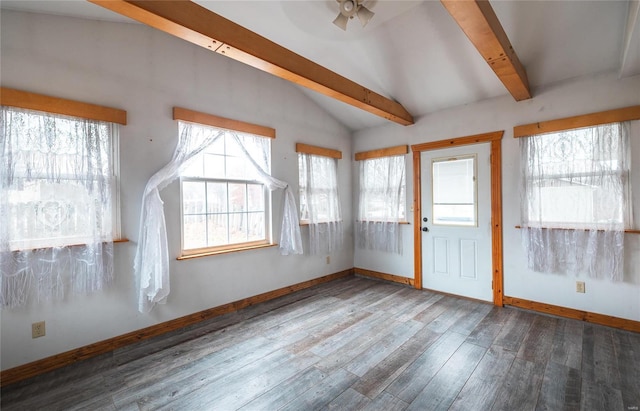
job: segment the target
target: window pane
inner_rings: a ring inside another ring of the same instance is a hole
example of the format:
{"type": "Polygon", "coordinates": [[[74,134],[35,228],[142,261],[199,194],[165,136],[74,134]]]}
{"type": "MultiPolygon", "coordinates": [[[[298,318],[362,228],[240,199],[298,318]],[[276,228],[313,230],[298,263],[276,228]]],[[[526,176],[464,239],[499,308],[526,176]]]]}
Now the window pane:
{"type": "Polygon", "coordinates": [[[2,137],[5,150],[2,167],[9,171],[8,178],[0,182],[0,190],[6,203],[6,213],[7,227],[3,227],[2,236],[8,243],[9,250],[53,247],[94,242],[118,236],[119,228],[113,214],[116,210],[118,185],[116,177],[117,149],[117,127],[107,123],[14,108],[3,107],[1,115],[4,132],[2,137]]]}
{"type": "Polygon", "coordinates": [[[248,241],[257,241],[265,239],[265,223],[264,218],[265,216],[263,212],[254,212],[248,214],[248,241]]]}
{"type": "Polygon", "coordinates": [[[230,179],[250,179],[250,170],[246,160],[242,157],[226,157],[226,177],[230,179]]]}
{"type": "Polygon", "coordinates": [[[205,197],[205,182],[194,182],[186,181],[182,183],[183,213],[184,215],[205,213],[205,197]]]}
{"type": "Polygon", "coordinates": [[[360,161],[360,189],[358,219],[368,221],[397,221],[405,218],[406,200],[405,160],[403,156],[392,156],[360,161]]]}
{"type": "Polygon", "coordinates": [[[438,205],[434,204],[433,217],[434,224],[452,225],[471,226],[475,226],[475,205],[438,205]]]}
{"type": "Polygon", "coordinates": [[[207,234],[206,215],[185,215],[183,221],[184,248],[187,249],[202,248],[207,246],[207,234]]]}
{"type": "Polygon", "coordinates": [[[259,184],[247,184],[248,202],[248,211],[264,211],[264,206],[265,196],[263,186],[259,184]]]}
{"type": "MultiPolygon", "coordinates": [[[[237,245],[250,241],[266,240],[267,229],[266,212],[269,206],[266,202],[265,189],[264,185],[255,182],[253,168],[231,134],[224,134],[194,159],[194,164],[186,171],[182,173],[183,178],[188,172],[191,182],[188,178],[182,179],[183,219],[184,249],[215,247],[223,247],[230,244],[237,245]]],[[[268,171],[270,166],[269,142],[261,138],[240,135],[248,152],[257,157],[253,159],[268,171]]],[[[196,132],[211,133],[211,130],[195,130],[196,132]]]]}
{"type": "Polygon", "coordinates": [[[435,161],[433,164],[433,189],[434,203],[461,203],[470,204],[474,203],[475,191],[474,176],[475,172],[474,167],[474,158],[467,158],[458,160],[449,160],[435,161]]]}
{"type": "Polygon", "coordinates": [[[181,176],[186,177],[198,177],[203,175],[203,161],[202,157],[197,157],[191,159],[187,167],[181,172],[181,176]]]}
{"type": "Polygon", "coordinates": [[[525,196],[526,200],[523,204],[523,216],[526,224],[568,228],[582,228],[609,227],[613,225],[631,226],[632,217],[629,208],[625,209],[625,203],[630,202],[629,177],[629,158],[628,137],[623,124],[613,123],[603,125],[528,137],[521,142],[522,158],[524,164],[525,186],[525,196]]]}
{"type": "Polygon", "coordinates": [[[247,242],[247,213],[233,213],[229,215],[229,244],[247,242]]]}
{"type": "Polygon", "coordinates": [[[203,154],[204,170],[204,174],[198,175],[207,178],[224,178],[225,176],[224,172],[225,166],[225,156],[221,155],[211,154],[203,154]]]}
{"type": "Polygon", "coordinates": [[[217,183],[207,182],[207,213],[227,213],[227,183],[217,183]]]}
{"type": "Polygon", "coordinates": [[[228,224],[228,214],[216,214],[214,215],[209,215],[207,218],[208,242],[207,246],[211,247],[216,246],[224,245],[228,243],[228,224]]]}
{"type": "Polygon", "coordinates": [[[465,158],[434,160],[432,164],[433,214],[433,224],[472,226],[476,226],[476,197],[475,156],[465,158]]]}
{"type": "Polygon", "coordinates": [[[215,140],[215,142],[208,147],[207,148],[205,152],[207,153],[214,154],[219,154],[223,155],[225,152],[225,142],[226,136],[222,135],[224,136],[222,136],[215,140]]]}
{"type": "Polygon", "coordinates": [[[247,184],[240,184],[228,183],[229,191],[229,212],[239,212],[246,211],[246,190],[247,184]]]}

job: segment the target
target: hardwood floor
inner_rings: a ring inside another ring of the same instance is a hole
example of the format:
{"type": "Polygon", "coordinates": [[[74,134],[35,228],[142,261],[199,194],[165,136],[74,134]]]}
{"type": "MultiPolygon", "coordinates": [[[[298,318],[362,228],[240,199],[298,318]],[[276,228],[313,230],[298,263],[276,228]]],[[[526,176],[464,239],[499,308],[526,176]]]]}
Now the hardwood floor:
{"type": "Polygon", "coordinates": [[[348,277],[301,291],[156,338],[2,388],[0,400],[1,410],[302,410],[325,409],[352,410],[637,410],[640,405],[640,334],[508,308],[499,308],[486,304],[359,277],[348,277]]]}

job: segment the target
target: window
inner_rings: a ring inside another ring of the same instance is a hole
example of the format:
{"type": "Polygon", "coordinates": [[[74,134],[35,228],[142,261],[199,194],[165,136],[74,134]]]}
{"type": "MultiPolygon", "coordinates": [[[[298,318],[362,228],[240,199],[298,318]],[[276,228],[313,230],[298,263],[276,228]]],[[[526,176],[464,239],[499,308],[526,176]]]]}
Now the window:
{"type": "Polygon", "coordinates": [[[624,273],[624,255],[625,229],[632,227],[630,181],[630,122],[621,122],[601,124],[601,119],[626,116],[627,109],[604,112],[518,127],[514,131],[514,137],[525,137],[520,140],[522,177],[522,194],[521,211],[523,244],[527,253],[528,265],[531,270],[539,272],[584,275],[594,278],[605,278],[615,281],[622,281],[624,273]],[[529,135],[519,133],[520,129],[542,130],[553,128],[545,133],[529,135]],[[576,129],[576,123],[583,126],[576,129]]]}
{"type": "Polygon", "coordinates": [[[356,243],[359,248],[402,254],[402,236],[399,224],[406,221],[406,201],[405,156],[409,147],[405,145],[359,153],[355,157],[359,164],[359,200],[356,227],[356,243]]]}
{"type": "Polygon", "coordinates": [[[561,228],[589,228],[595,226],[607,227],[613,225],[631,228],[631,215],[629,178],[630,174],[629,145],[627,126],[621,123],[614,123],[533,136],[522,140],[523,175],[526,196],[523,205],[523,218],[525,224],[561,228]]]}
{"type": "Polygon", "coordinates": [[[309,245],[311,254],[322,254],[329,253],[340,248],[343,242],[343,230],[337,180],[337,164],[342,155],[340,151],[301,144],[297,144],[295,149],[298,153],[300,196],[300,220],[309,226],[309,245]]]}
{"type": "Polygon", "coordinates": [[[477,226],[477,193],[476,170],[476,155],[455,158],[437,159],[432,160],[433,217],[433,224],[442,225],[467,226],[477,226]]]}
{"type": "Polygon", "coordinates": [[[118,176],[118,129],[116,124],[7,107],[2,107],[3,129],[2,214],[5,219],[4,240],[10,250],[32,249],[93,243],[97,239],[107,242],[119,237],[118,176]]]}
{"type": "Polygon", "coordinates": [[[358,219],[364,221],[393,221],[400,222],[406,220],[406,195],[405,162],[404,156],[391,156],[364,160],[360,162],[360,199],[358,219]]]}
{"type": "Polygon", "coordinates": [[[328,222],[341,221],[341,217],[337,181],[337,161],[343,156],[340,151],[311,146],[298,143],[295,148],[298,153],[299,177],[300,209],[300,222],[328,222]]]}
{"type": "Polygon", "coordinates": [[[0,133],[0,285],[0,307],[21,307],[31,301],[62,300],[69,294],[88,294],[105,288],[113,279],[113,239],[119,239],[118,173],[118,128],[116,124],[126,124],[126,111],[11,89],[1,88],[0,93],[1,110],[0,133]],[[63,115],[42,111],[48,109],[63,115]]]}
{"type": "MultiPolygon", "coordinates": [[[[245,135],[236,137],[229,132],[223,132],[217,139],[191,160],[181,174],[182,222],[182,246],[184,254],[199,253],[205,250],[214,251],[269,243],[270,199],[269,193],[264,184],[258,180],[258,176],[238,141],[239,140],[252,158],[258,158],[264,161],[263,168],[268,173],[270,169],[270,148],[269,139],[245,135]]],[[[190,125],[195,128],[200,126],[190,125]]]]}

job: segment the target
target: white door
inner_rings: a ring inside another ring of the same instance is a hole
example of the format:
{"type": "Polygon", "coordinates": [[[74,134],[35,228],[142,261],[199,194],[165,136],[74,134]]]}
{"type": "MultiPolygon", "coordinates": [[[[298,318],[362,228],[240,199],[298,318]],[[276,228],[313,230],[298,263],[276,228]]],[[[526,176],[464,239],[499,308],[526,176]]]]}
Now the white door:
{"type": "Polygon", "coordinates": [[[422,252],[423,262],[422,283],[425,288],[477,299],[489,301],[493,301],[492,284],[491,204],[490,143],[486,143],[445,149],[421,152],[422,210],[422,252]]]}

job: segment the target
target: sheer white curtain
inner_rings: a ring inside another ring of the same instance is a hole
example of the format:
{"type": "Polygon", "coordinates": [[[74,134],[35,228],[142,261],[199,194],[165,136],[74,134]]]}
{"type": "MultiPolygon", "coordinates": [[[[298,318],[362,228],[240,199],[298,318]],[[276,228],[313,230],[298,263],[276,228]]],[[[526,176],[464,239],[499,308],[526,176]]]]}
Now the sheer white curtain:
{"type": "Polygon", "coordinates": [[[115,176],[113,155],[117,129],[114,124],[2,106],[0,150],[0,307],[18,307],[30,302],[64,298],[68,291],[83,294],[103,289],[113,279],[113,190],[115,186],[115,176]]]}
{"type": "Polygon", "coordinates": [[[139,311],[145,313],[150,311],[157,303],[164,304],[170,292],[169,263],[169,257],[166,227],[163,205],[159,192],[179,176],[181,171],[188,166],[190,160],[223,135],[224,131],[217,129],[179,122],[179,129],[178,142],[171,161],[151,177],[145,188],[142,201],[139,236],[134,265],[138,287],[138,294],[139,311]]]}
{"type": "Polygon", "coordinates": [[[541,272],[573,274],[620,281],[623,277],[624,245],[624,229],[631,226],[629,175],[630,165],[628,123],[615,123],[586,128],[520,138],[523,194],[521,204],[523,244],[527,252],[530,269],[541,272]]]}
{"type": "Polygon", "coordinates": [[[243,134],[241,138],[237,133],[232,133],[236,142],[241,148],[246,157],[253,166],[260,182],[266,185],[269,190],[284,189],[283,210],[283,215],[279,248],[282,255],[299,254],[303,253],[296,202],[293,192],[290,186],[287,182],[277,179],[270,175],[269,164],[270,147],[267,139],[243,134]],[[258,152],[251,152],[247,147],[261,147],[262,149],[258,152]]]}
{"type": "Polygon", "coordinates": [[[343,243],[343,227],[337,182],[337,159],[304,153],[298,153],[299,159],[299,165],[301,200],[304,204],[303,216],[309,223],[309,238],[310,254],[314,255],[330,253],[340,248],[343,243]]]}
{"type": "MultiPolygon", "coordinates": [[[[166,226],[162,201],[158,192],[179,176],[181,171],[189,165],[189,161],[213,143],[227,131],[201,125],[179,122],[179,134],[178,143],[171,161],[151,177],[145,188],[142,205],[139,241],[134,266],[139,285],[139,311],[145,313],[151,311],[155,304],[164,304],[170,291],[169,254],[168,250],[166,226]]],[[[285,211],[283,215],[283,227],[280,248],[282,254],[302,253],[295,200],[287,184],[270,176],[266,166],[269,153],[268,142],[263,138],[247,136],[240,138],[234,133],[232,133],[242,150],[252,162],[262,182],[272,190],[279,188],[285,188],[285,211]],[[249,152],[241,142],[247,138],[256,139],[256,143],[265,148],[259,152],[249,152]]]]}
{"type": "Polygon", "coordinates": [[[364,160],[359,162],[360,187],[358,213],[356,225],[356,241],[359,248],[402,254],[402,237],[399,223],[405,216],[405,158],[401,155],[364,160]]]}

